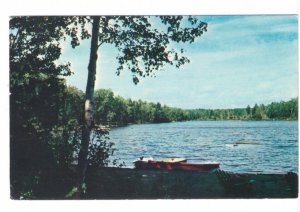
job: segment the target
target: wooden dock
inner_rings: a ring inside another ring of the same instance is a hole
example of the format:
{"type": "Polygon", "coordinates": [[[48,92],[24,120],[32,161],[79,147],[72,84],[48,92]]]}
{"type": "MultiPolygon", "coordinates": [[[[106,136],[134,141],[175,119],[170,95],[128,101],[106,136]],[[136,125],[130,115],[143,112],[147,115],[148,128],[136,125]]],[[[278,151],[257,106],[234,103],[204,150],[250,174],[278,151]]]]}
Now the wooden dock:
{"type": "Polygon", "coordinates": [[[87,195],[83,198],[90,199],[206,199],[247,198],[298,198],[298,174],[294,173],[270,174],[257,173],[253,174],[246,173],[244,174],[231,173],[220,170],[213,173],[182,172],[178,171],[161,171],[141,170],[118,168],[102,168],[98,169],[90,169],[87,178],[87,195]]]}

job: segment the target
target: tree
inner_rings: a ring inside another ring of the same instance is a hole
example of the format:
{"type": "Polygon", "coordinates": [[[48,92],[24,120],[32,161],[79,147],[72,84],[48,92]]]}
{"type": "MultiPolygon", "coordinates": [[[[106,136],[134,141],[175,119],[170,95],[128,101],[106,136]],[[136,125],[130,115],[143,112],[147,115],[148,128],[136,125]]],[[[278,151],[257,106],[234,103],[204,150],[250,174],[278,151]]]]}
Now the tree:
{"type": "Polygon", "coordinates": [[[60,117],[57,126],[53,128],[52,132],[55,136],[55,146],[57,151],[54,153],[58,155],[59,164],[62,169],[66,169],[71,164],[74,162],[74,154],[78,151],[79,137],[78,132],[82,123],[82,115],[83,113],[82,108],[82,104],[84,97],[84,93],[80,90],[75,87],[67,87],[63,93],[63,101],[60,106],[59,117],[60,117]]]}
{"type": "Polygon", "coordinates": [[[251,107],[248,105],[246,109],[247,115],[250,116],[251,116],[251,107]]]}
{"type": "Polygon", "coordinates": [[[60,161],[60,154],[56,154],[58,150],[57,140],[64,140],[59,132],[66,123],[66,119],[62,119],[60,115],[65,104],[65,95],[67,90],[63,76],[67,76],[71,74],[69,63],[61,64],[56,63],[61,54],[61,44],[72,28],[68,25],[74,21],[74,17],[36,17],[11,17],[9,25],[10,33],[9,35],[10,65],[10,139],[11,185],[13,198],[27,198],[32,197],[41,191],[44,185],[48,185],[47,180],[53,177],[54,169],[57,169],[57,161],[60,161]]]}
{"type": "MultiPolygon", "coordinates": [[[[138,84],[140,77],[155,76],[154,70],[161,70],[165,64],[175,65],[177,68],[190,61],[187,57],[183,55],[183,48],[179,52],[170,46],[170,42],[194,42],[196,38],[201,36],[207,29],[207,24],[198,20],[196,17],[188,17],[186,21],[182,16],[163,16],[155,17],[133,16],[94,16],[92,17],[84,17],[80,22],[83,30],[86,23],[92,23],[91,48],[90,59],[88,69],[88,75],[86,91],[84,115],[81,148],[78,164],[80,176],[80,184],[83,184],[87,165],[87,161],[88,147],[90,139],[90,134],[93,127],[94,101],[93,97],[94,93],[94,84],[96,75],[97,51],[100,46],[105,43],[114,45],[119,51],[117,58],[119,65],[116,73],[119,75],[122,70],[127,68],[132,72],[133,78],[133,83],[138,84]],[[163,28],[158,28],[154,26],[159,23],[163,28]],[[81,21],[84,19],[88,21],[81,21]]],[[[73,39],[73,47],[79,45],[78,39],[73,39]]],[[[85,38],[89,37],[88,33],[81,36],[85,38]]]]}
{"type": "Polygon", "coordinates": [[[154,123],[158,123],[162,122],[162,115],[163,117],[162,112],[162,108],[160,103],[157,103],[155,107],[154,118],[154,123]]]}

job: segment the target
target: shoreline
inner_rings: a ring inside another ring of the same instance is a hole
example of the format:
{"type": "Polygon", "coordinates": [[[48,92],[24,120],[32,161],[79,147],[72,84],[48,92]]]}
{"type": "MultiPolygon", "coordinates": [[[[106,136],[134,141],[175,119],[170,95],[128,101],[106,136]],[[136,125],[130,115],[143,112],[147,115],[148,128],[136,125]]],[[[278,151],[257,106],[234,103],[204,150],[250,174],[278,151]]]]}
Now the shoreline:
{"type": "Polygon", "coordinates": [[[224,121],[224,122],[231,121],[236,122],[234,121],[241,122],[252,122],[250,121],[257,122],[287,122],[291,121],[298,122],[298,119],[272,119],[258,120],[234,119],[226,119],[218,120],[213,119],[209,120],[190,120],[180,121],[162,122],[156,123],[152,122],[134,123],[123,123],[118,125],[110,126],[111,129],[122,127],[125,127],[133,125],[145,125],[150,124],[148,125],[157,124],[161,124],[176,123],[193,122],[201,121],[202,122],[209,122],[209,121],[213,122],[224,121]]]}

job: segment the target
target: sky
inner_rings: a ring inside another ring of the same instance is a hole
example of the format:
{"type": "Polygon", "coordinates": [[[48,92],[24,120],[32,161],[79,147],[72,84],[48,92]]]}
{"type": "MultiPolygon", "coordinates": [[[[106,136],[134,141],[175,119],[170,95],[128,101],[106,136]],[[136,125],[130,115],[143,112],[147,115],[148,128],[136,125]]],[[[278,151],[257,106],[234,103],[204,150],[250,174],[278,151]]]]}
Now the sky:
{"type": "MultiPolygon", "coordinates": [[[[228,108],[242,108],[248,105],[261,104],[267,104],[277,101],[286,101],[298,96],[298,27],[298,20],[296,15],[253,15],[249,16],[199,16],[198,18],[208,24],[208,30],[192,44],[171,44],[176,48],[183,47],[191,62],[178,69],[174,66],[166,66],[163,71],[157,72],[155,78],[144,78],[136,86],[132,81],[132,76],[129,70],[122,72],[120,76],[115,75],[118,64],[116,58],[118,52],[112,45],[102,45],[98,52],[99,56],[97,67],[96,89],[102,88],[110,89],[117,95],[135,100],[140,99],[151,102],[160,102],[169,106],[188,109],[203,108],[209,109],[228,108]]],[[[67,83],[85,91],[87,76],[87,69],[89,58],[90,40],[83,42],[78,48],[72,49],[68,43],[64,46],[61,62],[71,61],[71,68],[74,73],[71,77],[67,77],[67,83]]]]}

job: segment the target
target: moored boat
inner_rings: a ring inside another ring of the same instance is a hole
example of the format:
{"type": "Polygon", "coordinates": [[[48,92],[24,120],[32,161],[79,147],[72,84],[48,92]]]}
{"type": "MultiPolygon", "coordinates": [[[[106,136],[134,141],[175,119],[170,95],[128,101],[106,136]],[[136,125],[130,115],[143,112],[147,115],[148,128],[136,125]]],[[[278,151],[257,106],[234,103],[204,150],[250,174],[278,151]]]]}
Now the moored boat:
{"type": "Polygon", "coordinates": [[[142,157],[138,160],[134,161],[134,164],[136,169],[150,170],[169,170],[186,171],[207,172],[211,172],[219,168],[220,164],[221,163],[214,162],[194,163],[188,163],[186,158],[169,158],[161,160],[155,160],[151,157],[148,158],[142,157]]]}

